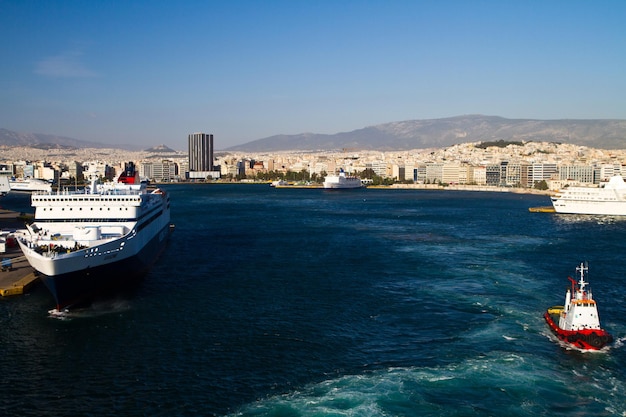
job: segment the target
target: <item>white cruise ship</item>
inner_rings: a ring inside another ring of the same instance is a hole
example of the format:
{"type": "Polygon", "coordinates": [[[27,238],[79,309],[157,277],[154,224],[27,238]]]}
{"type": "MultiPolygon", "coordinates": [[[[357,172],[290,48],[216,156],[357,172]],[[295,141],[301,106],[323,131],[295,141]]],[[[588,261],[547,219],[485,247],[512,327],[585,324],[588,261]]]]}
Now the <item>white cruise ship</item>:
{"type": "Polygon", "coordinates": [[[551,198],[554,209],[557,213],[578,214],[603,215],[626,215],[626,184],[621,176],[617,175],[610,178],[608,182],[602,184],[598,187],[569,187],[551,198]]]}
{"type": "Polygon", "coordinates": [[[101,293],[114,291],[132,283],[148,269],[164,248],[170,232],[170,204],[168,195],[162,190],[149,191],[145,183],[141,183],[133,168],[120,175],[117,183],[99,184],[93,179],[91,187],[80,192],[58,191],[54,193],[33,192],[30,202],[35,209],[35,221],[18,235],[18,241],[24,255],[32,267],[40,273],[40,277],[55,298],[57,312],[72,306],[87,303],[101,293]]]}
{"type": "Polygon", "coordinates": [[[347,176],[343,169],[341,169],[338,175],[328,175],[325,179],[323,185],[325,189],[351,189],[364,187],[360,178],[355,176],[347,176]]]}

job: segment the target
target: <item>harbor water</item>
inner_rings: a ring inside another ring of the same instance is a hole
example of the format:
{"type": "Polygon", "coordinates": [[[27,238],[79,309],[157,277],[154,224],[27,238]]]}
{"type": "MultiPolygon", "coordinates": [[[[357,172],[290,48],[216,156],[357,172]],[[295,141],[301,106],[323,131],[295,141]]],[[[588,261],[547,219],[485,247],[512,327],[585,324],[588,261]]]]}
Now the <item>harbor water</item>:
{"type": "MultiPolygon", "coordinates": [[[[275,189],[265,185],[208,185],[174,184],[163,186],[172,196],[172,221],[177,226],[164,253],[139,286],[112,299],[103,299],[60,320],[47,315],[55,302],[42,285],[25,296],[0,299],[0,415],[7,416],[444,416],[626,416],[626,300],[622,292],[626,277],[626,219],[528,212],[529,207],[550,205],[549,197],[511,193],[372,189],[337,191],[317,189],[275,189]],[[553,339],[542,316],[547,307],[563,303],[565,291],[580,262],[589,262],[588,276],[604,327],[616,338],[613,344],[602,352],[583,353],[565,348],[553,339]]],[[[28,211],[28,196],[9,194],[0,201],[3,208],[28,211]]]]}

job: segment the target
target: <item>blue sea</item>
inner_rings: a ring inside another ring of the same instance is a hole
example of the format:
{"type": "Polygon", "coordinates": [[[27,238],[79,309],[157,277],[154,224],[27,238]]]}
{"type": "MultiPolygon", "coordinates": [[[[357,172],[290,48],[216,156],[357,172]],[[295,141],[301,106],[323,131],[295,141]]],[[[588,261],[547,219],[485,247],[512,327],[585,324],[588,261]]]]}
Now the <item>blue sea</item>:
{"type": "MultiPolygon", "coordinates": [[[[54,301],[42,285],[25,296],[0,299],[0,416],[273,416],[626,416],[626,302],[623,289],[626,278],[626,218],[529,213],[529,207],[550,205],[548,196],[483,192],[371,189],[340,191],[313,189],[274,189],[266,185],[207,185],[175,184],[165,186],[172,198],[172,221],[177,226],[165,252],[137,288],[112,299],[101,300],[62,319],[48,317],[54,301]],[[614,335],[616,342],[603,352],[585,353],[565,348],[552,338],[541,315],[548,306],[562,304],[569,277],[581,262],[588,262],[591,287],[598,302],[603,326],[614,335]]],[[[0,204],[23,212],[28,197],[8,195],[0,204]]]]}

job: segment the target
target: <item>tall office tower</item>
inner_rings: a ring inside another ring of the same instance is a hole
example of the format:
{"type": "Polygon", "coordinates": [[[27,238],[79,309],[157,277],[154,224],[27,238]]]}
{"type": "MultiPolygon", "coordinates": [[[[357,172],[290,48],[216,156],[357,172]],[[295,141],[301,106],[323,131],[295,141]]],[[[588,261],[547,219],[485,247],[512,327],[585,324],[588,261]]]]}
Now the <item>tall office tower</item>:
{"type": "Polygon", "coordinates": [[[213,171],[213,134],[197,133],[193,133],[188,136],[189,160],[189,171],[213,171]]]}

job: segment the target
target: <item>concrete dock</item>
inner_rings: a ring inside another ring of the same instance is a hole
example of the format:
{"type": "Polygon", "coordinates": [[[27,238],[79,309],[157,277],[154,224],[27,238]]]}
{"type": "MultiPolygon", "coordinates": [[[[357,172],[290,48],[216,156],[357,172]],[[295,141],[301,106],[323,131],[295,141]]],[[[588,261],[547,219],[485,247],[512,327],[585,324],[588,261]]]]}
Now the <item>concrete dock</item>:
{"type": "MultiPolygon", "coordinates": [[[[6,247],[6,252],[0,254],[0,265],[2,265],[0,272],[0,296],[10,296],[23,294],[39,281],[38,277],[35,271],[24,257],[18,245],[13,247],[6,247]]],[[[0,208],[0,229],[4,231],[24,228],[24,221],[19,218],[19,213],[6,210],[0,208]]]]}

